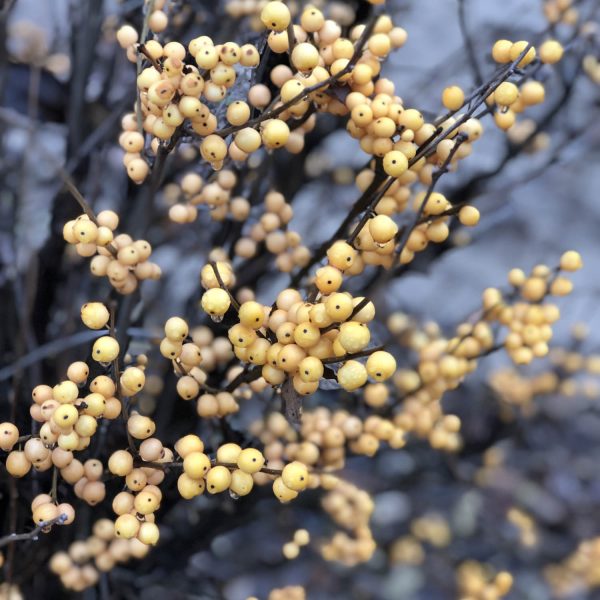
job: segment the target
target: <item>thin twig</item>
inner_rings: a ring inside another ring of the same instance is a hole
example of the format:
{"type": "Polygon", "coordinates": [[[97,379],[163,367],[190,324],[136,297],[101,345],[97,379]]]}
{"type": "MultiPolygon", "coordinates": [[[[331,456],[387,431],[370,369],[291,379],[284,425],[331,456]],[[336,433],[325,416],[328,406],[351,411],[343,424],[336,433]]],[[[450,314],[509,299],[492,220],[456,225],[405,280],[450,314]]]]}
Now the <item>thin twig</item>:
{"type": "MultiPolygon", "coordinates": [[[[59,165],[55,165],[58,174],[63,182],[64,186],[66,187],[78,203],[83,211],[95,225],[99,225],[96,215],[90,206],[76,186],[73,180],[66,170],[59,165]]],[[[115,246],[111,242],[104,247],[113,255],[111,256],[116,257],[118,252],[115,246]]]]}
{"type": "Polygon", "coordinates": [[[239,312],[240,306],[239,304],[228,288],[225,284],[223,280],[219,271],[217,263],[214,261],[210,261],[209,264],[212,268],[216,278],[219,285],[228,295],[230,299],[232,305],[237,312],[239,312]]]}
{"type": "Polygon", "coordinates": [[[243,371],[234,378],[226,387],[224,391],[231,393],[241,385],[245,383],[249,383],[258,379],[262,376],[262,369],[256,367],[243,371]]]}
{"type": "Polygon", "coordinates": [[[460,28],[467,55],[476,85],[480,86],[483,82],[483,77],[475,52],[472,39],[469,33],[466,23],[466,0],[459,0],[458,5],[458,12],[460,28]]]}
{"type": "Polygon", "coordinates": [[[66,514],[62,514],[55,518],[41,523],[32,530],[31,532],[18,534],[14,533],[8,535],[0,538],[0,548],[17,541],[36,540],[39,533],[56,524],[62,525],[68,518],[66,514]]]}
{"type": "Polygon", "coordinates": [[[296,39],[294,29],[293,20],[292,22],[291,18],[287,28],[288,44],[288,54],[290,65],[293,66],[292,59],[292,53],[294,48],[296,44],[296,39]]]}
{"type": "MultiPolygon", "coordinates": [[[[372,301],[368,298],[364,297],[353,309],[346,321],[351,321],[353,317],[357,314],[366,306],[372,301]]],[[[320,330],[322,334],[332,330],[340,327],[342,323],[340,322],[334,322],[320,330]]]]}
{"type": "Polygon", "coordinates": [[[371,348],[367,349],[354,353],[349,353],[342,356],[336,357],[326,358],[321,360],[322,364],[333,364],[359,358],[365,357],[370,355],[378,351],[384,350],[385,346],[378,346],[371,348]]]}
{"type": "MultiPolygon", "coordinates": [[[[148,35],[149,29],[149,19],[154,9],[155,0],[149,0],[145,5],[144,21],[143,22],[140,38],[140,44],[144,44],[148,35]]],[[[141,98],[140,94],[141,90],[136,86],[137,97],[135,105],[136,118],[138,130],[140,134],[144,135],[142,110],[141,105],[141,98]]],[[[136,60],[136,77],[139,77],[142,70],[142,56],[138,53],[136,60]]]]}
{"type": "Polygon", "coordinates": [[[420,205],[416,213],[410,226],[404,228],[398,244],[394,252],[395,257],[399,257],[405,247],[412,232],[417,225],[422,215],[426,205],[432,194],[440,178],[449,171],[449,166],[456,153],[462,144],[469,138],[464,134],[458,134],[455,139],[455,143],[453,147],[445,160],[438,170],[432,176],[432,180],[420,205]]]}
{"type": "MultiPolygon", "coordinates": [[[[128,427],[129,411],[121,392],[120,378],[119,357],[117,356],[112,363],[112,372],[116,390],[115,391],[115,397],[121,402],[121,417],[124,424],[129,447],[131,452],[136,456],[138,455],[138,450],[130,433],[128,427]]],[[[109,329],[110,336],[117,340],[115,324],[115,303],[112,301],[109,307],[110,312],[109,329]]]]}
{"type": "MultiPolygon", "coordinates": [[[[163,470],[168,469],[183,469],[184,461],[177,461],[161,463],[162,462],[137,460],[134,463],[136,467],[147,468],[151,468],[163,470]]],[[[235,470],[239,468],[236,463],[230,463],[218,462],[214,457],[211,461],[211,466],[223,466],[231,470],[235,470]]],[[[278,476],[282,474],[282,469],[271,469],[267,467],[262,467],[260,472],[270,475],[278,476]]]]}
{"type": "Polygon", "coordinates": [[[51,497],[53,502],[56,503],[58,502],[57,490],[58,480],[58,469],[55,465],[53,468],[52,479],[50,494],[51,497]]]}
{"type": "Polygon", "coordinates": [[[152,65],[158,72],[162,72],[162,67],[154,57],[150,53],[146,48],[144,43],[137,44],[137,51],[146,57],[152,65]]]}

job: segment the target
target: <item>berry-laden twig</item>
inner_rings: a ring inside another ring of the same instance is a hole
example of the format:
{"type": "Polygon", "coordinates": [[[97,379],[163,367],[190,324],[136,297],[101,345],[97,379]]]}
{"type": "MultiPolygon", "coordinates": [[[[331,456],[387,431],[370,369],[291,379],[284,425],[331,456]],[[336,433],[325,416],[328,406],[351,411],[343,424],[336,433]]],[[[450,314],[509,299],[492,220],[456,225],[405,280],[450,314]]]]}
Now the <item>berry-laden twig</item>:
{"type": "MultiPolygon", "coordinates": [[[[395,177],[378,178],[377,173],[367,189],[361,195],[354,204],[350,212],[336,230],[333,236],[313,252],[310,262],[292,277],[291,285],[298,285],[311,268],[322,259],[331,243],[342,236],[346,228],[352,221],[354,217],[363,212],[363,215],[347,239],[349,244],[353,242],[369,219],[371,213],[381,199],[394,183],[395,177]]],[[[438,127],[427,140],[420,145],[414,157],[408,161],[409,169],[422,158],[432,154],[439,143],[450,136],[468,120],[473,117],[480,106],[485,103],[485,99],[493,92],[516,71],[518,65],[531,49],[532,44],[528,44],[517,58],[509,64],[487,83],[480,87],[471,96],[466,99],[461,108],[469,106],[468,110],[451,126],[447,128],[438,127]]],[[[481,114],[487,114],[490,110],[487,106],[481,114]]],[[[459,111],[452,111],[448,117],[459,111]]]]}
{"type": "Polygon", "coordinates": [[[326,88],[340,79],[351,71],[361,56],[362,48],[373,31],[379,15],[375,13],[365,27],[362,34],[356,43],[354,52],[347,65],[337,73],[324,80],[313,85],[305,88],[290,100],[271,110],[266,110],[254,119],[248,121],[243,125],[226,127],[216,131],[215,134],[224,138],[246,127],[255,128],[261,123],[266,120],[275,118],[285,111],[313,93],[326,88]]]}
{"type": "Polygon", "coordinates": [[[365,357],[370,355],[374,353],[385,349],[385,346],[377,346],[358,352],[354,353],[350,353],[337,357],[327,358],[320,360],[324,364],[333,364],[353,359],[365,357]]]}
{"type": "Polygon", "coordinates": [[[425,208],[439,180],[448,170],[453,158],[460,147],[467,139],[466,135],[460,133],[456,136],[454,146],[441,166],[432,174],[432,180],[418,209],[410,225],[403,228],[402,234],[396,247],[394,253],[396,257],[400,256],[413,230],[417,226],[425,208]]]}
{"type": "MultiPolygon", "coordinates": [[[[117,398],[121,403],[121,415],[123,423],[124,423],[129,447],[134,456],[138,455],[138,451],[128,427],[129,411],[120,390],[120,376],[119,357],[118,354],[112,363],[112,374],[116,389],[115,394],[117,398]]],[[[109,329],[110,336],[116,339],[116,332],[115,323],[116,319],[115,315],[116,309],[114,301],[109,308],[110,312],[109,329]]]]}
{"type": "Polygon", "coordinates": [[[472,37],[469,32],[466,22],[466,0],[459,0],[458,5],[458,14],[459,24],[467,56],[473,75],[474,80],[477,86],[483,85],[483,77],[479,63],[476,56],[472,37]]]}
{"type": "MultiPolygon", "coordinates": [[[[144,44],[148,35],[149,29],[149,20],[150,16],[154,10],[155,0],[150,0],[146,3],[143,23],[140,38],[140,44],[144,44]]],[[[144,134],[142,109],[141,104],[140,90],[138,88],[136,91],[137,96],[137,100],[135,104],[135,109],[138,132],[143,135],[144,134]]],[[[142,55],[138,53],[136,60],[136,76],[139,76],[142,70],[142,55]]]]}
{"type": "Polygon", "coordinates": [[[209,263],[214,273],[220,288],[226,291],[230,299],[232,305],[237,312],[239,312],[240,306],[239,304],[226,285],[223,280],[219,271],[218,266],[215,261],[210,261],[209,263]]]}
{"type": "MultiPolygon", "coordinates": [[[[162,470],[169,469],[183,469],[184,463],[181,461],[175,461],[162,463],[154,461],[135,460],[134,463],[136,467],[160,469],[162,470]]],[[[211,466],[223,466],[231,470],[235,470],[239,468],[236,463],[232,463],[220,462],[215,459],[211,459],[211,466]]],[[[280,469],[271,469],[266,467],[262,467],[259,472],[275,476],[280,476],[283,471],[280,469]]]]}
{"type": "Polygon", "coordinates": [[[146,58],[158,72],[162,72],[162,68],[161,66],[146,48],[144,44],[140,43],[137,47],[137,51],[141,54],[146,57],[146,58]]]}
{"type": "Polygon", "coordinates": [[[226,387],[224,391],[228,392],[232,392],[237,389],[240,385],[254,381],[260,378],[262,373],[260,368],[256,367],[251,369],[245,370],[235,377],[226,387]]]}
{"type": "MultiPolygon", "coordinates": [[[[76,186],[70,175],[59,165],[55,165],[58,174],[63,182],[64,186],[66,187],[77,202],[83,211],[97,227],[99,224],[96,215],[90,206],[76,186]]],[[[116,258],[118,252],[113,243],[106,244],[106,249],[110,252],[113,257],[116,258]]]]}

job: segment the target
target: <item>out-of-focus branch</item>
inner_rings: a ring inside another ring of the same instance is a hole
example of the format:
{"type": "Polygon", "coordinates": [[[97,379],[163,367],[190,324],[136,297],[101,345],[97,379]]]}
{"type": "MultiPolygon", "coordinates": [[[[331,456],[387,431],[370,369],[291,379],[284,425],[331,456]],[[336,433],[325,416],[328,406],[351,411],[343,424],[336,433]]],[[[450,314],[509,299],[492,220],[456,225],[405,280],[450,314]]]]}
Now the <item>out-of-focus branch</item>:
{"type": "Polygon", "coordinates": [[[458,0],[458,15],[460,28],[469,63],[471,68],[476,85],[480,86],[483,82],[483,76],[476,56],[472,38],[470,35],[466,22],[466,4],[467,0],[458,0]]]}

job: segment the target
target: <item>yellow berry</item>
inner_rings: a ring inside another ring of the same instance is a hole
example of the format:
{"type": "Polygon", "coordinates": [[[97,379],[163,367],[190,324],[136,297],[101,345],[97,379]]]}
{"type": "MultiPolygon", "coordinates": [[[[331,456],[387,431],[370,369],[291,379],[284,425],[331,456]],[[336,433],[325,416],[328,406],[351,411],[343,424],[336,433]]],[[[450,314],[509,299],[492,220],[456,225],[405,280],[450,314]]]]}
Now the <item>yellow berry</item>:
{"type": "Polygon", "coordinates": [[[337,373],[337,380],[342,388],[348,391],[352,391],[361,387],[366,383],[368,375],[366,368],[363,364],[355,360],[348,360],[340,367],[337,373]]]}
{"type": "Polygon", "coordinates": [[[521,86],[520,97],[525,106],[529,106],[539,104],[543,102],[545,98],[545,89],[543,83],[536,81],[528,81],[521,86]]]}
{"type": "Polygon", "coordinates": [[[317,357],[309,356],[300,361],[298,368],[298,373],[301,380],[308,383],[318,382],[323,375],[324,369],[323,363],[317,357]]]}
{"type": "Polygon", "coordinates": [[[284,544],[282,551],[284,556],[289,560],[295,559],[299,554],[300,548],[296,543],[292,542],[287,542],[289,543],[284,544]]]}
{"type": "Polygon", "coordinates": [[[188,326],[185,320],[179,317],[170,317],[166,322],[164,328],[165,333],[166,337],[172,341],[180,342],[186,338],[188,334],[189,330],[188,326]]]}
{"type": "Polygon", "coordinates": [[[120,348],[119,349],[119,344],[116,339],[110,336],[102,336],[94,342],[92,350],[92,358],[99,362],[106,363],[110,363],[118,357],[120,348]]]}
{"type": "Polygon", "coordinates": [[[242,450],[238,444],[232,443],[227,443],[222,445],[218,448],[216,456],[217,462],[224,463],[236,464],[242,450]]]}
{"type": "Polygon", "coordinates": [[[564,296],[570,294],[573,288],[572,282],[564,277],[559,276],[554,279],[551,284],[550,289],[550,293],[555,296],[564,296]]]}
{"type": "Polygon", "coordinates": [[[497,104],[501,106],[509,106],[514,103],[517,99],[519,95],[518,87],[514,84],[507,81],[503,81],[497,88],[494,93],[494,98],[497,104]]]}
{"type": "Polygon", "coordinates": [[[264,144],[267,148],[272,149],[283,147],[288,140],[290,133],[289,127],[283,120],[277,119],[270,119],[263,124],[261,136],[264,144]]]}
{"type": "Polygon", "coordinates": [[[140,528],[140,523],[136,516],[126,513],[118,517],[115,522],[115,533],[116,537],[127,539],[131,539],[137,535],[140,528]]]}
{"type": "Polygon", "coordinates": [[[564,49],[560,42],[556,40],[548,40],[543,42],[539,49],[539,53],[541,62],[548,64],[554,64],[560,61],[563,55],[564,49]]]}
{"type": "Polygon", "coordinates": [[[492,56],[494,60],[498,63],[503,64],[510,62],[511,60],[510,54],[513,43],[508,40],[501,39],[495,42],[492,49],[492,56]]]}
{"type": "Polygon", "coordinates": [[[105,305],[99,302],[91,302],[83,305],[81,309],[81,318],[83,322],[88,328],[97,330],[106,326],[110,318],[110,314],[105,305]]]}
{"type": "Polygon", "coordinates": [[[248,301],[241,304],[238,314],[239,319],[241,324],[252,329],[258,329],[262,326],[265,319],[265,313],[263,305],[255,301],[248,301]]]}
{"type": "Polygon", "coordinates": [[[108,461],[108,468],[111,473],[123,477],[127,476],[133,469],[133,457],[127,450],[119,450],[112,453],[108,461]]]}
{"type": "Polygon", "coordinates": [[[228,468],[219,465],[210,469],[206,477],[206,488],[209,493],[214,494],[221,492],[229,488],[231,481],[231,474],[228,468]]]}
{"type": "Polygon", "coordinates": [[[202,494],[205,489],[205,483],[204,479],[192,479],[184,472],[178,477],[177,484],[178,490],[181,496],[185,499],[190,499],[202,494]]]}
{"type": "Polygon", "coordinates": [[[310,71],[318,65],[320,56],[318,50],[313,44],[307,42],[303,42],[295,45],[291,55],[291,62],[299,71],[304,72],[310,71]]]}
{"type": "Polygon", "coordinates": [[[276,497],[283,503],[288,502],[294,499],[298,496],[298,492],[286,486],[283,481],[282,477],[279,477],[274,480],[273,485],[273,491],[276,497]]]}
{"type": "MultiPolygon", "coordinates": [[[[530,43],[526,41],[520,41],[513,44],[510,50],[510,60],[514,61],[524,52],[526,48],[530,43]]],[[[528,65],[535,59],[536,55],[536,49],[532,46],[518,64],[519,67],[523,67],[528,65]]]]}
{"type": "Polygon", "coordinates": [[[73,403],[77,399],[79,392],[77,385],[74,382],[67,380],[55,385],[52,389],[52,398],[62,404],[66,404],[73,403]]]}
{"type": "Polygon", "coordinates": [[[560,268],[565,271],[574,272],[580,270],[583,266],[583,262],[580,254],[573,250],[571,250],[564,253],[563,254],[560,259],[560,268]]]}
{"type": "Polygon", "coordinates": [[[338,290],[342,283],[342,273],[339,269],[332,266],[333,265],[327,265],[329,266],[322,267],[316,271],[315,284],[321,293],[326,294],[332,293],[338,290]]]}
{"type": "Polygon", "coordinates": [[[323,27],[325,20],[323,13],[319,9],[312,5],[308,5],[303,11],[300,18],[300,22],[302,29],[308,33],[313,33],[319,31],[323,27]]]}
{"type": "Polygon", "coordinates": [[[251,44],[244,44],[240,49],[241,58],[240,60],[240,64],[245,67],[253,67],[257,66],[260,62],[260,55],[257,48],[251,44]]]}
{"type": "Polygon", "coordinates": [[[304,321],[296,326],[293,334],[295,343],[302,348],[309,348],[315,345],[319,341],[321,334],[319,328],[308,321],[304,321]]]}
{"type": "Polygon", "coordinates": [[[36,524],[40,524],[45,522],[50,521],[58,517],[60,513],[57,506],[51,502],[47,502],[39,505],[33,511],[33,520],[36,524]]]}
{"type": "Polygon", "coordinates": [[[221,288],[216,287],[208,290],[202,295],[201,304],[203,310],[212,316],[222,316],[226,313],[230,306],[231,302],[229,295],[226,291],[221,288]]]}
{"type": "Polygon", "coordinates": [[[134,505],[136,511],[140,514],[150,514],[156,511],[160,504],[160,498],[151,492],[142,490],[135,496],[134,505]]]}
{"type": "Polygon", "coordinates": [[[383,167],[386,174],[392,177],[400,177],[408,168],[408,160],[405,154],[397,150],[393,150],[386,153],[383,158],[383,167]]]}
{"type": "Polygon", "coordinates": [[[306,546],[310,541],[310,536],[309,532],[305,529],[299,529],[294,533],[293,542],[299,546],[306,546]]]}
{"type": "Polygon", "coordinates": [[[472,206],[466,205],[461,208],[458,215],[461,224],[470,227],[476,226],[478,223],[480,218],[480,214],[478,209],[472,206]]]}
{"type": "Polygon", "coordinates": [[[261,12],[260,17],[263,24],[266,28],[279,32],[284,31],[288,26],[291,20],[291,15],[289,9],[283,2],[277,1],[269,1],[264,7],[261,12]]]}
{"type": "Polygon", "coordinates": [[[202,141],[200,147],[200,151],[204,159],[210,162],[215,162],[223,160],[227,154],[227,146],[224,140],[218,135],[212,134],[205,137],[202,141]]]}
{"type": "Polygon", "coordinates": [[[253,487],[254,483],[252,475],[240,469],[235,469],[231,474],[231,482],[229,486],[230,491],[238,496],[244,496],[250,493],[253,487]]]}
{"type": "Polygon", "coordinates": [[[338,240],[331,245],[327,251],[327,257],[330,264],[334,267],[343,271],[351,267],[353,264],[357,254],[355,249],[347,243],[341,240],[338,240]]]}
{"type": "Polygon", "coordinates": [[[154,433],[156,429],[156,425],[151,418],[138,414],[132,414],[127,421],[127,428],[132,437],[142,440],[151,437],[154,433]]]}
{"type": "Polygon", "coordinates": [[[207,474],[211,467],[211,462],[208,456],[202,452],[198,451],[193,451],[185,456],[183,463],[184,472],[192,479],[201,479],[207,474]]]}
{"type": "Polygon", "coordinates": [[[353,310],[354,306],[352,297],[347,294],[341,293],[334,293],[329,296],[325,302],[325,308],[328,316],[335,321],[340,322],[344,321],[349,318],[353,310]]]}
{"type": "Polygon", "coordinates": [[[460,109],[464,103],[465,98],[464,91],[460,87],[455,85],[447,87],[443,90],[442,97],[442,102],[445,108],[451,111],[456,111],[460,109]]]}
{"type": "Polygon", "coordinates": [[[341,325],[337,339],[347,353],[355,353],[365,349],[370,340],[370,332],[368,327],[364,324],[354,321],[346,322],[341,325]]]}
{"type": "Polygon", "coordinates": [[[544,297],[547,291],[547,285],[545,280],[540,277],[529,277],[524,283],[521,289],[521,293],[524,298],[532,302],[538,302],[544,297]]]}
{"type": "Polygon", "coordinates": [[[55,423],[60,427],[65,428],[69,428],[75,424],[79,416],[78,409],[74,405],[70,404],[61,404],[54,412],[52,418],[55,423]]]}
{"type": "Polygon", "coordinates": [[[132,396],[142,390],[145,384],[145,375],[143,370],[138,367],[127,367],[123,372],[120,379],[120,382],[124,392],[128,395],[132,396]]]}
{"type": "Polygon", "coordinates": [[[262,141],[260,133],[254,129],[249,127],[246,127],[237,132],[234,139],[235,143],[239,149],[248,154],[252,153],[260,148],[262,141]]]}
{"type": "Polygon", "coordinates": [[[123,25],[117,30],[116,35],[117,40],[120,46],[124,49],[126,49],[134,44],[138,41],[138,34],[136,30],[130,25],[123,25]]]}
{"type": "Polygon", "coordinates": [[[258,472],[265,465],[265,457],[260,451],[254,448],[246,448],[241,451],[236,461],[239,468],[240,469],[245,472],[251,474],[258,472]]]}
{"type": "Polygon", "coordinates": [[[188,434],[178,440],[175,444],[175,451],[184,459],[189,453],[194,452],[204,452],[204,444],[200,438],[196,435],[192,434],[188,434]]]}
{"type": "Polygon", "coordinates": [[[159,538],[159,530],[158,526],[154,523],[150,522],[143,522],[140,526],[139,530],[137,534],[137,539],[144,544],[149,545],[154,545],[158,542],[159,538]]]}
{"type": "Polygon", "coordinates": [[[26,456],[24,451],[14,450],[8,454],[5,465],[6,469],[10,475],[16,478],[20,478],[27,474],[31,468],[32,464],[26,456]]]}
{"type": "Polygon", "coordinates": [[[281,477],[283,484],[288,488],[297,492],[304,490],[307,486],[309,477],[307,468],[305,464],[298,461],[294,461],[284,466],[281,477]]]}
{"type": "Polygon", "coordinates": [[[8,422],[0,423],[0,449],[6,451],[10,451],[17,441],[19,437],[19,432],[17,428],[13,423],[8,422]]]}
{"type": "Polygon", "coordinates": [[[396,370],[396,360],[389,352],[383,351],[377,351],[368,356],[366,367],[368,375],[377,381],[384,381],[393,375],[396,370]]]}
{"type": "Polygon", "coordinates": [[[389,216],[381,214],[369,220],[368,225],[370,234],[375,242],[379,244],[386,244],[394,238],[398,231],[398,227],[394,221],[389,216]]]}
{"type": "Polygon", "coordinates": [[[367,46],[370,52],[374,55],[378,57],[385,57],[390,52],[391,48],[391,42],[390,38],[387,34],[383,33],[375,33],[370,37],[368,41],[367,46]]]}
{"type": "Polygon", "coordinates": [[[239,348],[246,348],[256,341],[257,336],[256,331],[239,323],[229,328],[228,335],[229,339],[233,346],[239,348]]]}
{"type": "Polygon", "coordinates": [[[508,109],[504,111],[496,111],[494,114],[494,120],[497,126],[502,130],[506,130],[513,126],[515,122],[516,118],[515,112],[511,109],[508,109]]]}
{"type": "Polygon", "coordinates": [[[93,222],[88,219],[78,218],[73,225],[73,237],[79,242],[85,244],[92,244],[97,241],[98,231],[98,226],[93,222]]]}

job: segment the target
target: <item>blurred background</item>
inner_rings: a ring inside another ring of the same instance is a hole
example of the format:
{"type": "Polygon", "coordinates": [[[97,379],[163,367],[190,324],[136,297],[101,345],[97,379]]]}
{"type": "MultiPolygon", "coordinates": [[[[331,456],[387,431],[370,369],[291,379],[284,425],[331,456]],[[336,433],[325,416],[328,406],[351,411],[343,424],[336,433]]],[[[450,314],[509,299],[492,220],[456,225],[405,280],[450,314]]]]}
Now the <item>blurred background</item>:
{"type": "MultiPolygon", "coordinates": [[[[369,272],[351,284],[374,299],[384,339],[387,317],[401,311],[420,329],[438,328],[447,334],[478,307],[485,287],[502,286],[511,267],[529,269],[540,262],[555,265],[563,251],[573,248],[582,253],[585,268],[574,276],[575,293],[558,302],[561,312],[550,357],[517,371],[503,353],[490,355],[464,384],[445,398],[446,411],[462,418],[463,449],[454,454],[443,453],[416,439],[401,450],[381,450],[374,459],[349,458],[343,475],[374,497],[372,528],[378,547],[370,562],[350,567],[327,562],[310,546],[291,562],[282,557],[281,546],[302,526],[317,540],[331,535],[335,527],[320,507],[319,492],[308,492],[297,502],[280,507],[268,489],[242,500],[200,497],[190,502],[179,500],[172,480],[160,516],[162,541],[145,559],[118,565],[82,598],[265,598],[274,587],[303,584],[310,599],[440,600],[468,596],[472,581],[487,581],[503,569],[515,576],[510,599],[600,599],[600,391],[597,368],[600,352],[598,233],[600,226],[600,134],[598,76],[600,1],[572,1],[575,23],[559,22],[551,31],[565,41],[584,23],[587,34],[573,40],[558,67],[538,72],[546,87],[546,102],[527,113],[528,123],[506,134],[484,119],[485,134],[471,156],[439,186],[451,201],[476,204],[483,216],[474,230],[454,229],[450,241],[426,252],[383,290],[369,272]]],[[[111,208],[122,216],[120,229],[150,240],[163,280],[143,284],[143,313],[134,324],[146,334],[138,339],[140,351],[150,351],[155,375],[165,383],[159,394],[139,400],[154,415],[162,441],[172,444],[197,418],[194,410],[177,398],[168,365],[147,342],[170,315],[186,315],[192,324],[219,328],[200,315],[198,274],[211,248],[227,239],[229,224],[212,222],[206,212],[191,226],[168,222],[168,199],[160,193],[145,203],[148,188],[128,181],[117,141],[122,114],[131,110],[135,94],[135,68],[115,41],[115,31],[123,22],[141,27],[143,1],[5,0],[0,11],[0,416],[28,428],[30,391],[36,384],[57,382],[71,361],[88,357],[91,337],[83,332],[77,317],[81,303],[108,295],[105,283],[89,276],[87,261],[66,250],[61,231],[64,222],[80,213],[58,171],[64,168],[96,211],[111,208]]],[[[468,36],[482,73],[493,74],[490,46],[499,38],[534,40],[549,29],[547,1],[401,0],[386,2],[387,12],[409,33],[406,45],[389,59],[384,70],[405,103],[433,117],[440,111],[441,90],[452,83],[473,89],[473,73],[465,43],[468,36]]],[[[282,192],[295,209],[291,226],[310,248],[329,238],[357,196],[352,176],[368,159],[345,133],[342,119],[320,117],[301,154],[274,153],[258,178],[257,199],[272,187],[282,192]]],[[[71,597],[44,565],[51,553],[89,535],[94,520],[111,514],[108,507],[82,507],[74,524],[37,541],[18,546],[2,575],[19,584],[25,598],[71,597]]],[[[259,42],[246,17],[233,17],[227,2],[175,1],[172,38],[183,42],[209,32],[215,41],[259,42]]],[[[47,485],[46,474],[33,474],[15,486],[1,468],[0,511],[3,534],[30,528],[29,501],[47,485]]],[[[260,300],[269,303],[290,278],[252,259],[239,271],[240,285],[252,284],[260,300]]],[[[187,151],[173,154],[165,172],[165,185],[199,163],[187,151]]],[[[261,410],[260,401],[230,421],[233,431],[242,431],[261,410]]],[[[365,2],[331,3],[349,5],[360,22],[371,9],[365,2]]],[[[335,405],[335,391],[312,397],[310,403],[335,405]]],[[[107,438],[118,446],[122,433],[114,431],[107,438]]],[[[416,359],[406,351],[406,366],[416,359]]]]}

